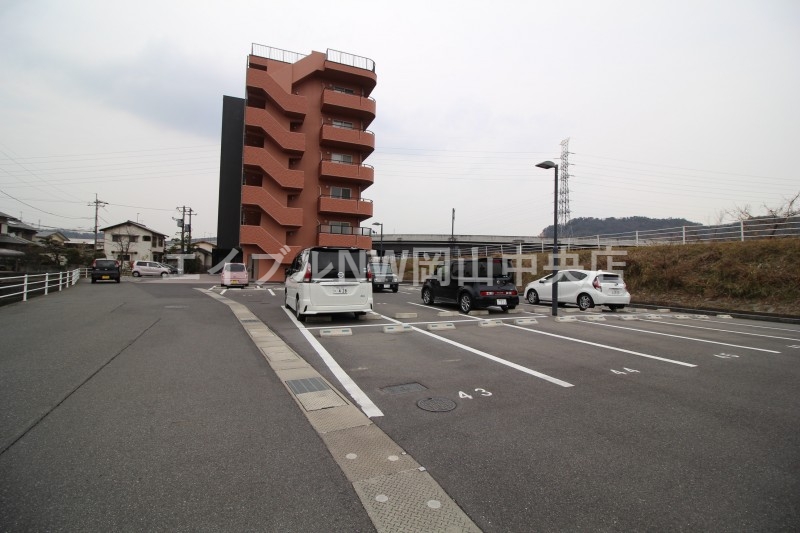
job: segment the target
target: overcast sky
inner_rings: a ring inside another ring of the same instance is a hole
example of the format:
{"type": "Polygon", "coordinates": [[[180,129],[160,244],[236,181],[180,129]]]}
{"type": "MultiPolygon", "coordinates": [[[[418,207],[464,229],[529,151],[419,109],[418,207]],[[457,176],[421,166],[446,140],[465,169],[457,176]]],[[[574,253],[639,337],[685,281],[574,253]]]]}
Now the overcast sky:
{"type": "Polygon", "coordinates": [[[383,222],[385,233],[451,233],[451,210],[455,207],[455,234],[538,235],[553,219],[553,172],[536,168],[535,163],[561,158],[561,141],[569,137],[571,217],[673,217],[714,224],[724,211],[740,207],[777,207],[800,191],[800,4],[797,0],[507,1],[237,1],[0,0],[0,210],[36,226],[94,229],[94,196],[107,203],[100,211],[100,227],[135,219],[158,231],[173,235],[180,205],[194,208],[194,237],[216,236],[222,96],[244,97],[246,59],[253,42],[304,54],[335,49],[375,60],[377,117],[369,129],[375,133],[377,148],[367,161],[375,167],[375,184],[363,193],[374,202],[375,218],[362,223],[383,222]]]}

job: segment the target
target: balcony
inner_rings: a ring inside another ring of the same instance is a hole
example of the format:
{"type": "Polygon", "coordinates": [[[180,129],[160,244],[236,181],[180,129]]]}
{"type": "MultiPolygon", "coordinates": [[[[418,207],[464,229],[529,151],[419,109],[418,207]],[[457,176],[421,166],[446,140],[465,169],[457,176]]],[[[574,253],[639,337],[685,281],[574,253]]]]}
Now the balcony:
{"type": "Polygon", "coordinates": [[[266,110],[255,107],[247,106],[245,113],[245,125],[249,127],[255,127],[259,128],[279,147],[285,152],[300,155],[305,152],[305,135],[301,133],[290,132],[287,125],[283,125],[266,110]]]}
{"type": "Polygon", "coordinates": [[[356,150],[368,155],[374,151],[375,147],[375,137],[372,132],[349,128],[337,127],[330,125],[323,125],[321,129],[320,140],[320,144],[335,147],[339,147],[352,150],[356,150]]]}
{"type": "Polygon", "coordinates": [[[374,99],[367,97],[363,97],[330,89],[323,90],[322,101],[322,110],[325,112],[347,116],[357,117],[363,121],[365,126],[370,124],[375,118],[376,114],[376,103],[374,99]]]}
{"type": "Polygon", "coordinates": [[[369,165],[361,165],[330,160],[322,160],[320,166],[320,177],[325,178],[347,179],[355,181],[359,186],[368,187],[374,183],[374,168],[369,165]]]}
{"type": "Polygon", "coordinates": [[[352,246],[368,250],[372,248],[372,232],[371,228],[365,227],[356,227],[358,228],[324,225],[318,225],[318,246],[343,246],[347,247],[352,246]]]}
{"type": "Polygon", "coordinates": [[[288,169],[265,150],[257,147],[244,146],[244,165],[258,167],[265,175],[273,180],[283,188],[293,190],[303,190],[305,178],[303,171],[288,169]]]}
{"type": "Polygon", "coordinates": [[[372,200],[343,198],[327,196],[320,196],[318,203],[318,212],[322,214],[328,214],[337,215],[344,214],[357,216],[362,219],[373,217],[373,205],[372,200]]]}

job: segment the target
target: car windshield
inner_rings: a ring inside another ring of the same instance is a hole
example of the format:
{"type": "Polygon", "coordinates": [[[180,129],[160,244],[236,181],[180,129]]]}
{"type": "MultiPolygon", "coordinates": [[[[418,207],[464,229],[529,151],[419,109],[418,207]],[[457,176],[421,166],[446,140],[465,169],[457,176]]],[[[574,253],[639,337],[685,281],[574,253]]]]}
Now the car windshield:
{"type": "Polygon", "coordinates": [[[230,272],[245,272],[246,270],[245,265],[241,264],[229,264],[226,269],[230,272]]]}
{"type": "Polygon", "coordinates": [[[611,274],[605,273],[597,276],[598,280],[602,283],[622,283],[622,277],[617,274],[611,274]]]}
{"type": "Polygon", "coordinates": [[[116,261],[114,260],[97,260],[95,263],[97,268],[98,267],[104,268],[115,267],[116,265],[116,261]]]}
{"type": "Polygon", "coordinates": [[[380,264],[371,264],[373,273],[378,274],[391,274],[392,270],[391,265],[386,263],[380,264]]]}

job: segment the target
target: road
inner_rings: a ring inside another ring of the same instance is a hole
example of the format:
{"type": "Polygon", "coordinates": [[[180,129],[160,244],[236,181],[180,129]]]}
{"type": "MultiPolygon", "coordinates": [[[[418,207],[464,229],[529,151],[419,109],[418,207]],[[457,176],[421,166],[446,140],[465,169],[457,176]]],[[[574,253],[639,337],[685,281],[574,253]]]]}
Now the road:
{"type": "Polygon", "coordinates": [[[0,309],[0,330],[10,341],[3,350],[3,415],[0,508],[2,530],[63,529],[330,531],[425,530],[446,514],[460,530],[504,531],[593,530],[791,531],[800,527],[797,502],[800,449],[798,394],[800,326],[678,313],[575,311],[563,308],[557,321],[546,306],[521,305],[515,312],[460,316],[454,307],[422,306],[418,288],[403,284],[398,293],[375,293],[375,314],[369,321],[345,315],[299,323],[284,307],[281,286],[224,290],[207,283],[128,279],[118,286],[80,284],[64,293],[0,309]],[[324,416],[348,412],[342,427],[324,416]],[[310,384],[318,388],[305,393],[295,387],[310,384]],[[374,451],[383,462],[363,461],[374,451]],[[419,522],[402,522],[419,511],[419,522]]]}

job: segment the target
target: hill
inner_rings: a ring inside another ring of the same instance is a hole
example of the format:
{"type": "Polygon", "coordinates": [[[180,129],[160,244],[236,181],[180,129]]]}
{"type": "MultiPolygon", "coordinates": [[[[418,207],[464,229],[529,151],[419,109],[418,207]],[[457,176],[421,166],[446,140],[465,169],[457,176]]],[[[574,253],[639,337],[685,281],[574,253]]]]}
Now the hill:
{"type": "MultiPolygon", "coordinates": [[[[588,237],[598,235],[617,234],[637,231],[656,230],[668,228],[674,228],[689,225],[698,225],[699,223],[680,218],[673,218],[659,219],[637,216],[617,218],[613,217],[601,219],[590,217],[581,217],[570,220],[566,227],[566,234],[575,237],[588,237]]],[[[553,236],[553,226],[549,225],[542,232],[542,236],[546,238],[553,236]]]]}
{"type": "MultiPolygon", "coordinates": [[[[624,278],[632,297],[632,303],[745,312],[773,313],[800,317],[800,270],[796,265],[800,252],[800,238],[781,238],[704,244],[668,245],[620,248],[626,255],[613,257],[615,262],[624,262],[624,266],[615,268],[623,271],[624,278]]],[[[550,273],[543,268],[548,262],[539,257],[537,274],[522,276],[525,282],[550,273]]],[[[591,268],[591,250],[578,251],[578,264],[591,268]]],[[[607,259],[600,255],[596,268],[607,269],[607,259]]]]}

